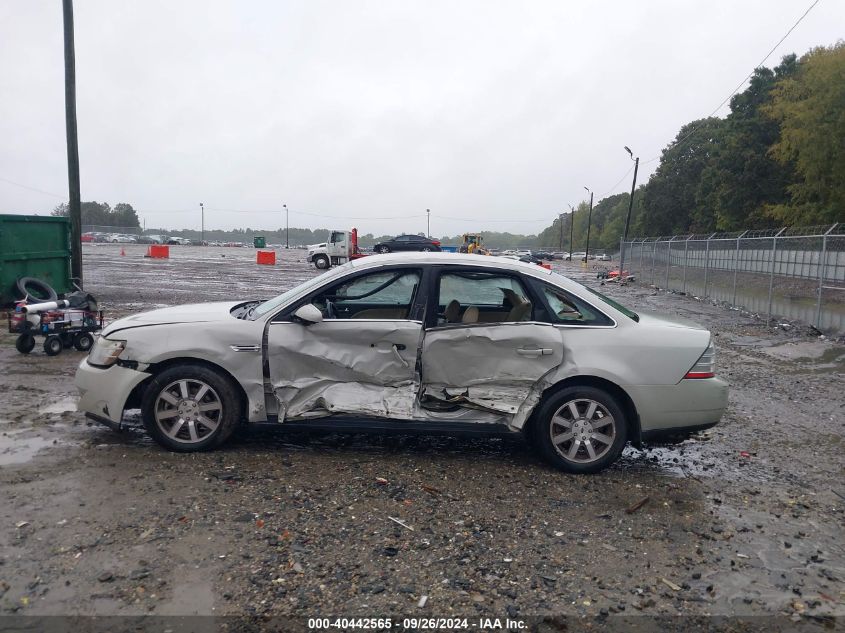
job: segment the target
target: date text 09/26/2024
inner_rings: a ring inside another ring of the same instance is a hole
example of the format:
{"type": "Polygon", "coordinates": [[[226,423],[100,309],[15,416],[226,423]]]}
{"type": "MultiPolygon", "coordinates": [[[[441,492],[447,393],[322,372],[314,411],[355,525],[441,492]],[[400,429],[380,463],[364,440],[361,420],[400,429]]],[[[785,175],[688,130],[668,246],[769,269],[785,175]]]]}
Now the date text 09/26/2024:
{"type": "Polygon", "coordinates": [[[405,618],[401,620],[389,618],[309,618],[307,623],[308,629],[317,631],[322,630],[382,630],[394,628],[417,630],[519,630],[526,628],[526,623],[521,620],[513,620],[509,618],[444,618],[430,617],[428,618],[405,618]]]}

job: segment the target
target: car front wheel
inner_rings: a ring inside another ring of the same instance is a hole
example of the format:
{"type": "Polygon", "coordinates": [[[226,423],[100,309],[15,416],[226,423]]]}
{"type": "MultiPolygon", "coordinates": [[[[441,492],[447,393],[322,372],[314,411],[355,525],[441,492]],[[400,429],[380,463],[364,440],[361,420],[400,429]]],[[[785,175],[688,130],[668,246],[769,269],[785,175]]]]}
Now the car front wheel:
{"type": "Polygon", "coordinates": [[[153,439],[164,447],[177,452],[194,452],[208,450],[221,444],[229,438],[240,420],[241,410],[241,400],[240,395],[230,379],[214,370],[201,365],[184,364],[169,368],[155,377],[144,393],[142,404],[142,416],[145,427],[153,439]]]}
{"type": "Polygon", "coordinates": [[[330,266],[330,262],[328,257],[323,255],[315,257],[313,261],[316,268],[319,269],[328,269],[330,266]]]}
{"type": "Polygon", "coordinates": [[[389,253],[390,251],[389,247],[383,245],[376,248],[376,252],[383,254],[389,253]]]}
{"type": "Polygon", "coordinates": [[[618,459],[627,441],[627,422],[624,412],[613,396],[601,389],[587,386],[574,386],[565,388],[548,398],[540,407],[534,421],[535,426],[532,435],[536,447],[547,461],[565,471],[578,474],[598,472],[609,466],[618,459]]]}

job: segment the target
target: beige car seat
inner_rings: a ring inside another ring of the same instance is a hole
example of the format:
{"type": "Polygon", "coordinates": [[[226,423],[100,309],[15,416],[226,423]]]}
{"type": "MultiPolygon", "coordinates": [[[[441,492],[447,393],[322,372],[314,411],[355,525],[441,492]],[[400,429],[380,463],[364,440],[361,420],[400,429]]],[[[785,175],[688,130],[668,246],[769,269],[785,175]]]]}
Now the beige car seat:
{"type": "Polygon", "coordinates": [[[479,309],[474,306],[469,306],[464,312],[461,322],[467,324],[477,323],[479,319],[479,309]]]}
{"type": "Polygon", "coordinates": [[[505,320],[507,322],[517,322],[526,320],[530,317],[532,305],[530,301],[522,297],[518,297],[520,302],[512,307],[505,320]]]}

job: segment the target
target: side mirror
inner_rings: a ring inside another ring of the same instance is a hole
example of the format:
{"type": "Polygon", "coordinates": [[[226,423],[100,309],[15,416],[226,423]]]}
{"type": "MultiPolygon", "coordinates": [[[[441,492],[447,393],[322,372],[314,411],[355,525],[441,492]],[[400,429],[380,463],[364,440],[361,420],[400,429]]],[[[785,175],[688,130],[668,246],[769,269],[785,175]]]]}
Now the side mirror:
{"type": "Polygon", "coordinates": [[[309,325],[322,322],[323,316],[320,310],[312,304],[307,304],[300,307],[293,313],[293,317],[304,325],[309,325]]]}

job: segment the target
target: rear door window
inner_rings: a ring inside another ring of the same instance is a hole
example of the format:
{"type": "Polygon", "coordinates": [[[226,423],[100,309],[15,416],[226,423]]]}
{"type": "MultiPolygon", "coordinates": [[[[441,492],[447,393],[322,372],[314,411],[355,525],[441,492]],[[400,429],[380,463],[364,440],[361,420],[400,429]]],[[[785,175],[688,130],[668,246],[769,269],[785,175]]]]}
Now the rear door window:
{"type": "Polygon", "coordinates": [[[443,272],[440,276],[438,286],[438,324],[471,323],[493,323],[531,320],[533,307],[525,288],[518,278],[512,276],[478,271],[443,272]]]}

